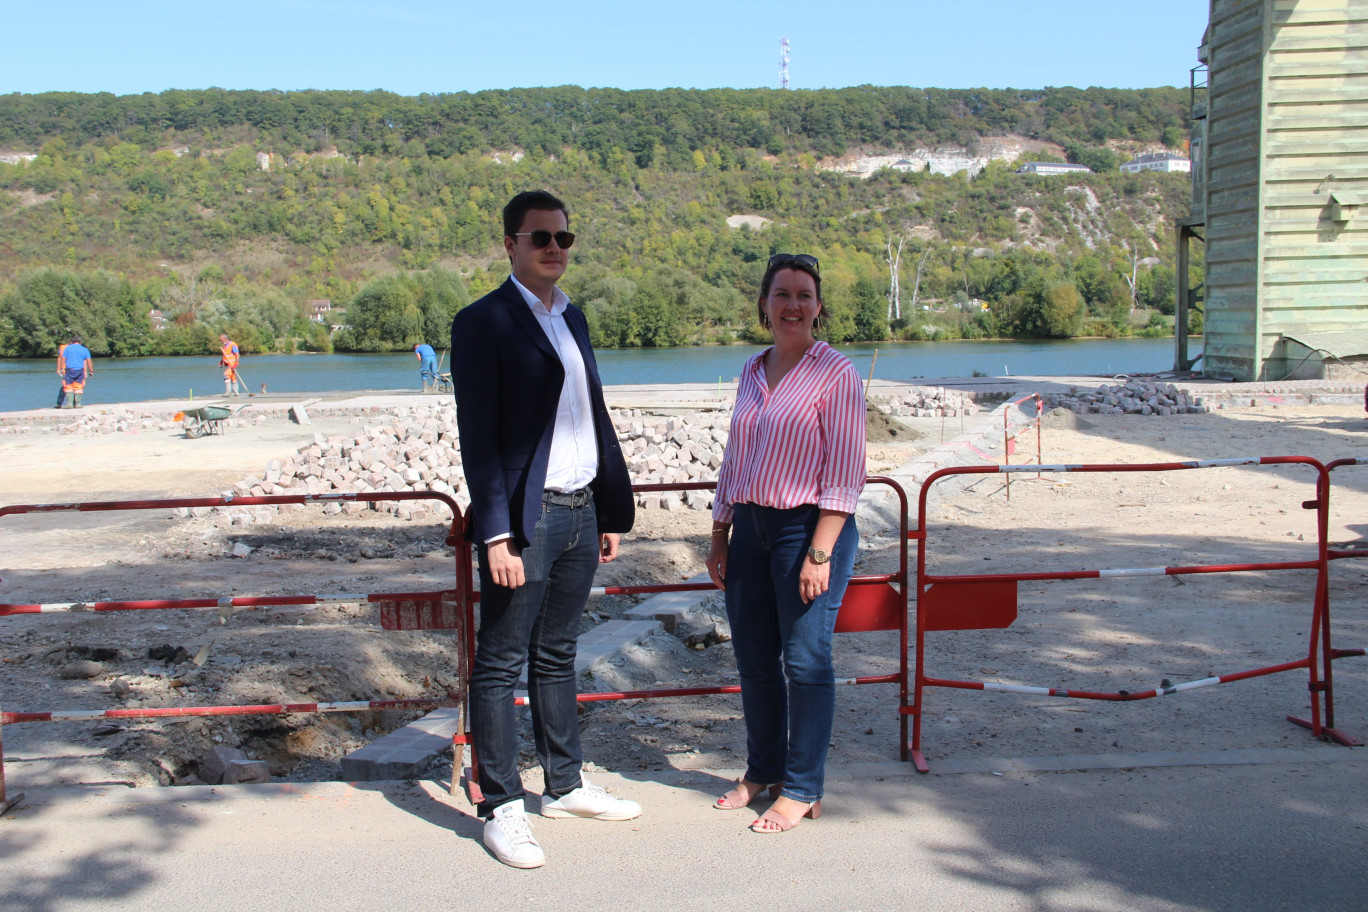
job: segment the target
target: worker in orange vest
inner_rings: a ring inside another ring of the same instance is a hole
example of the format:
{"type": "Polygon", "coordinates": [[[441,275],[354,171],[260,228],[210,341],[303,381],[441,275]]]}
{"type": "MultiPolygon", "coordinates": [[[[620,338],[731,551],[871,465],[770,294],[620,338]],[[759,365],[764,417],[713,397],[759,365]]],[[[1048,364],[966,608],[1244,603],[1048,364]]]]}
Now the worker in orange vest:
{"type": "Polygon", "coordinates": [[[237,369],[240,359],[240,350],[236,343],[225,334],[220,334],[221,352],[220,366],[224,368],[225,396],[239,396],[238,386],[240,381],[237,373],[237,369]]]}

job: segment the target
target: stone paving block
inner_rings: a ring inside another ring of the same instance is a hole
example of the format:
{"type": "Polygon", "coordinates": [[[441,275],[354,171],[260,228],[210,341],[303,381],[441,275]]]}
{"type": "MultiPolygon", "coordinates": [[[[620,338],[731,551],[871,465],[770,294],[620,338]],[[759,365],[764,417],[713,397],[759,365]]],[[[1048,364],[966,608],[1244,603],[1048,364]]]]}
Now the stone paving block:
{"type": "MultiPolygon", "coordinates": [[[[674,633],[680,621],[686,620],[694,609],[704,600],[713,594],[712,590],[658,594],[635,606],[624,611],[624,616],[637,620],[653,619],[661,622],[666,632],[674,633]]],[[[687,579],[689,583],[707,582],[710,576],[705,571],[687,579]]]]}
{"type": "Polygon", "coordinates": [[[439,709],[341,758],[342,779],[350,782],[417,778],[449,748],[459,723],[459,711],[454,708],[439,709]]]}
{"type": "MultiPolygon", "coordinates": [[[[576,673],[582,673],[591,667],[594,662],[612,655],[626,645],[640,642],[651,635],[664,629],[664,625],[658,620],[611,620],[582,633],[578,639],[576,661],[576,673]]],[[[527,685],[527,669],[525,665],[519,679],[520,684],[527,685]]]]}

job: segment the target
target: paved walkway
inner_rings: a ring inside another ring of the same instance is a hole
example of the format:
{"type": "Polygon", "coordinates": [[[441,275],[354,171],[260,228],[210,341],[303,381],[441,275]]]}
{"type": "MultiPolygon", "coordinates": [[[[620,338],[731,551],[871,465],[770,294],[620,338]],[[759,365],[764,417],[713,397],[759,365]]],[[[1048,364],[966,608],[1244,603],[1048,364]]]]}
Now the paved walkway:
{"type": "MultiPolygon", "coordinates": [[[[869,392],[874,395],[892,395],[912,387],[953,389],[981,396],[1024,396],[1033,393],[1067,392],[1073,386],[1086,391],[1114,382],[1113,378],[1097,376],[1024,376],[1016,377],[924,378],[902,381],[874,379],[869,392]]],[[[1326,396],[1363,396],[1363,380],[1309,380],[1237,383],[1190,376],[1156,375],[1152,378],[1215,400],[1246,398],[1272,400],[1305,401],[1326,396]]],[[[392,408],[451,403],[451,394],[426,394],[416,391],[358,391],[271,393],[221,400],[235,408],[285,408],[300,402],[310,408],[331,409],[392,408]]],[[[604,388],[609,405],[620,408],[692,409],[728,407],[734,394],[734,384],[724,386],[720,396],[717,384],[621,385],[604,388]]],[[[212,396],[195,400],[177,399],[139,402],[91,404],[81,411],[45,408],[0,413],[0,422],[69,421],[84,414],[125,409],[150,413],[170,413],[189,407],[220,402],[212,396]]]]}
{"type": "Polygon", "coordinates": [[[34,792],[0,822],[0,909],[25,911],[189,909],[205,912],[254,910],[662,910],[996,910],[1134,912],[1363,909],[1368,891],[1368,801],[1368,752],[1313,744],[1298,750],[1037,758],[1033,765],[1070,771],[1016,771],[1008,761],[935,767],[924,777],[895,762],[829,767],[825,814],[784,835],[748,833],[751,812],[720,812],[708,805],[737,771],[648,773],[642,780],[598,772],[596,781],[645,805],[643,817],[628,823],[533,819],[549,862],[534,872],[503,867],[480,844],[481,824],[465,801],[430,781],[259,785],[149,789],[97,788],[34,792]]]}

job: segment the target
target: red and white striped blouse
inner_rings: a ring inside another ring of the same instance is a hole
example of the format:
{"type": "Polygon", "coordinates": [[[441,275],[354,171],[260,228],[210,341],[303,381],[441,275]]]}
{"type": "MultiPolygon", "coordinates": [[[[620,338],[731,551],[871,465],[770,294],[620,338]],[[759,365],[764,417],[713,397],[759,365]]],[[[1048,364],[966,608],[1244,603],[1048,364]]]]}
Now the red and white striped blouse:
{"type": "Polygon", "coordinates": [[[865,479],[865,403],[860,376],[850,360],[819,340],[771,393],[764,371],[765,350],[749,360],[742,371],[727,444],[718,478],[713,514],[717,522],[731,522],[735,503],[749,503],[783,509],[815,503],[819,508],[854,514],[865,479]]]}

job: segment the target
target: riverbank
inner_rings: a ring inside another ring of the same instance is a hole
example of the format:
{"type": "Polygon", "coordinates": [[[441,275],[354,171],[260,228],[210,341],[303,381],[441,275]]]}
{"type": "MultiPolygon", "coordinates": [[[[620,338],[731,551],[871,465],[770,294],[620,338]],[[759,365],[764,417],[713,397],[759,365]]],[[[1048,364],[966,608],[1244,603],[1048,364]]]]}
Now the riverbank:
{"type": "MultiPolygon", "coordinates": [[[[0,412],[0,434],[33,431],[53,433],[86,425],[92,433],[172,428],[171,415],[186,409],[213,404],[241,411],[226,423],[232,428],[288,416],[292,408],[302,407],[309,416],[333,417],[382,413],[395,408],[451,403],[451,394],[423,393],[417,390],[346,390],[298,394],[277,392],[236,397],[175,398],[87,405],[82,410],[39,408],[0,412]]],[[[1343,380],[1306,380],[1240,383],[1165,372],[1135,376],[1168,384],[1217,408],[1246,400],[1271,404],[1363,400],[1363,383],[1343,380]]],[[[874,378],[867,388],[873,397],[898,398],[915,389],[941,389],[956,392],[988,404],[1035,394],[1061,396],[1096,390],[1113,382],[1111,377],[1078,375],[1029,375],[1004,377],[951,377],[897,381],[874,378]]],[[[711,383],[650,383],[605,385],[605,398],[616,408],[712,409],[729,407],[736,387],[711,383]]]]}
{"type": "MultiPolygon", "coordinates": [[[[852,359],[862,376],[885,380],[938,384],[939,377],[992,377],[1022,375],[1112,376],[1122,373],[1154,373],[1173,365],[1173,340],[1131,339],[1078,341],[899,343],[844,345],[838,349],[852,359]]],[[[421,386],[416,361],[411,353],[366,355],[320,355],[307,358],[279,355],[246,357],[239,368],[248,393],[305,397],[359,389],[417,393],[421,386]]],[[[595,353],[600,373],[605,385],[707,384],[718,397],[732,394],[742,364],[764,346],[738,345],[665,349],[604,350],[595,353]]],[[[141,358],[133,359],[96,359],[96,374],[83,395],[87,405],[180,398],[211,399],[223,390],[223,380],[214,360],[190,358],[141,358]]],[[[44,407],[55,402],[57,384],[51,362],[0,362],[0,413],[44,407]]]]}

